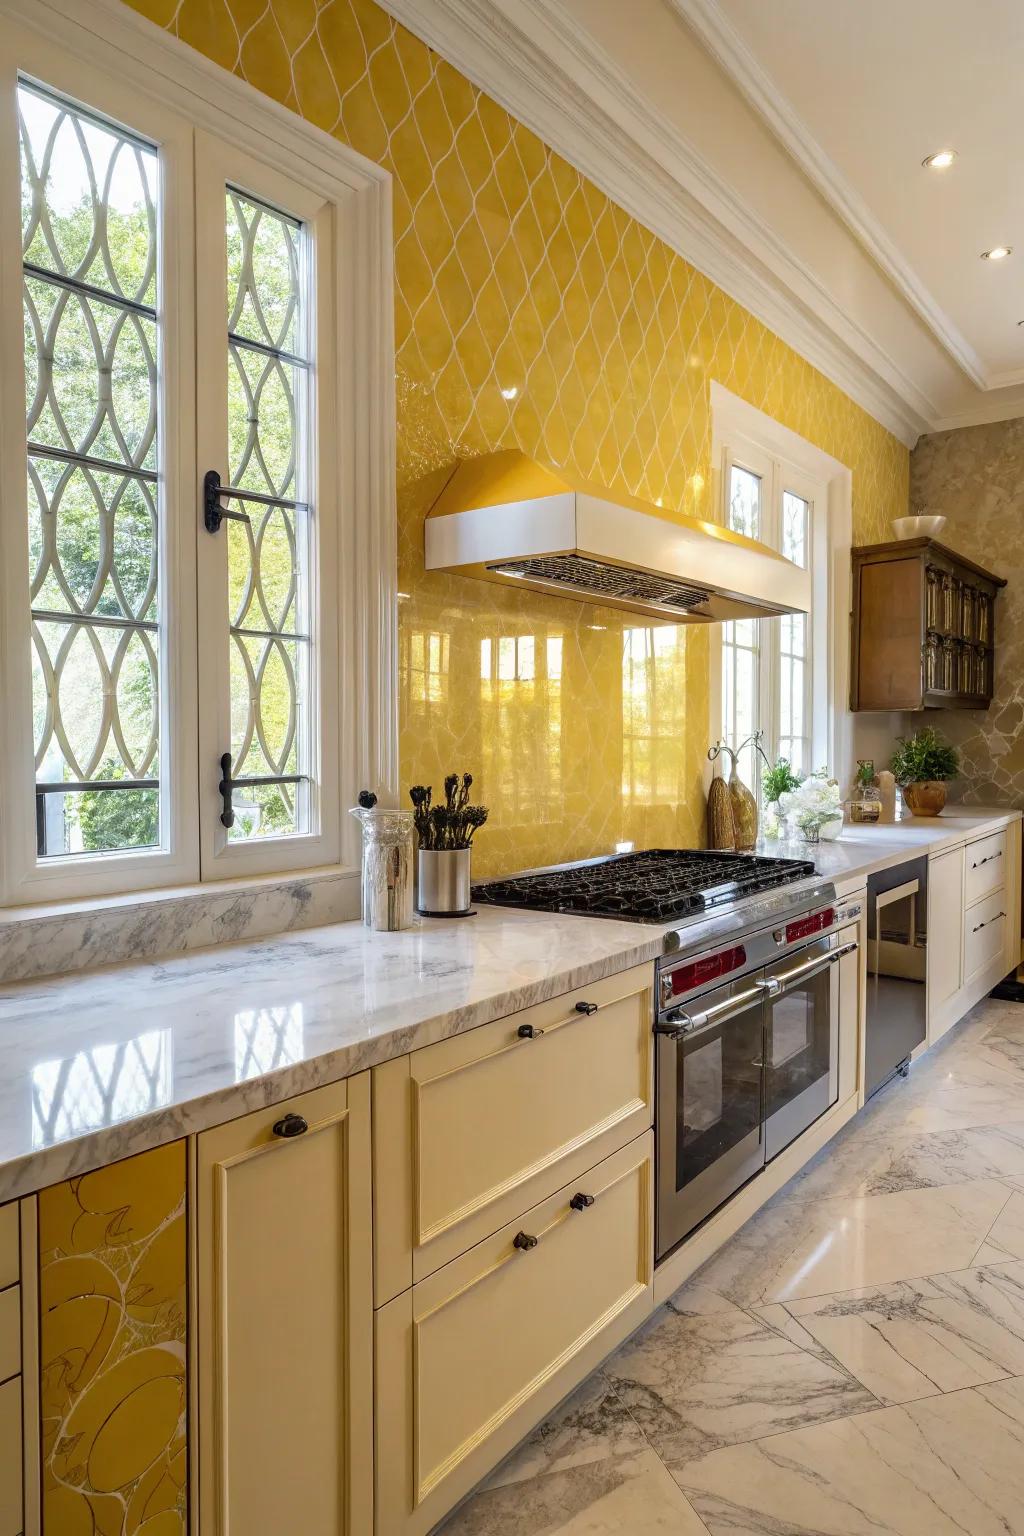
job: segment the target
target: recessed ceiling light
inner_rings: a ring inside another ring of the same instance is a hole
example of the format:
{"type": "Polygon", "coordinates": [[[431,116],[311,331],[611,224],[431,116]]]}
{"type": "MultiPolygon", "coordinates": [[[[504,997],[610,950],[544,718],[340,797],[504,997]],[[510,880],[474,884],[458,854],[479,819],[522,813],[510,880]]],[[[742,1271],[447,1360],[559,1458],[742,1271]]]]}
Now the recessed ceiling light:
{"type": "Polygon", "coordinates": [[[1012,253],[1012,248],[1003,245],[999,245],[981,253],[981,259],[996,261],[1009,257],[1012,253]]]}
{"type": "Polygon", "coordinates": [[[500,392],[503,398],[508,401],[514,400],[518,394],[518,386],[509,386],[511,387],[502,388],[500,392]]]}
{"type": "Polygon", "coordinates": [[[955,151],[951,149],[943,149],[926,157],[922,163],[925,168],[940,170],[949,168],[957,157],[955,151]]]}

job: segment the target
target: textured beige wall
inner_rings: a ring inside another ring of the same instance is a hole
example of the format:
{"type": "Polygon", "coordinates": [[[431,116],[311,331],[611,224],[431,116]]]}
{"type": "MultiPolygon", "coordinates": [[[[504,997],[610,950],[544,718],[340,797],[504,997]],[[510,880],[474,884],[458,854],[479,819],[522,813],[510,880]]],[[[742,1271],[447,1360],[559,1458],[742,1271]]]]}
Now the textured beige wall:
{"type": "Polygon", "coordinates": [[[995,697],[989,711],[944,711],[938,718],[930,711],[928,719],[961,748],[964,776],[958,791],[967,802],[1024,804],[1024,418],[923,436],[911,456],[911,507],[945,514],[950,519],[941,540],[1009,581],[997,600],[995,697]]]}

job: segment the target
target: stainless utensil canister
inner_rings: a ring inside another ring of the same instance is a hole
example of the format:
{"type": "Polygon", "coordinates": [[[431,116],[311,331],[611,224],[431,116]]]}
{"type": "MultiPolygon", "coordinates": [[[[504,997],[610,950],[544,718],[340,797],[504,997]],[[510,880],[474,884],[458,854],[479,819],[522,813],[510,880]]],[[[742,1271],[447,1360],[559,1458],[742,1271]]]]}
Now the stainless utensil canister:
{"type": "Polygon", "coordinates": [[[382,931],[397,931],[411,926],[414,914],[414,829],[412,812],[375,807],[368,809],[357,807],[349,812],[360,821],[362,829],[362,920],[367,927],[382,931]]]}
{"type": "Polygon", "coordinates": [[[422,915],[433,916],[467,915],[470,909],[470,870],[471,848],[435,851],[420,849],[418,853],[418,878],[417,909],[422,915]]]}

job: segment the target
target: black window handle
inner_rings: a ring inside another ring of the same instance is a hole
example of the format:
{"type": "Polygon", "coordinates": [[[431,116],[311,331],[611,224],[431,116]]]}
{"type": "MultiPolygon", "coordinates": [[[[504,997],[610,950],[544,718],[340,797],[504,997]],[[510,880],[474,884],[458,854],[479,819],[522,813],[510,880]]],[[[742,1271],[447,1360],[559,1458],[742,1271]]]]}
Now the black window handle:
{"type": "Polygon", "coordinates": [[[592,1206],[595,1202],[595,1197],[581,1192],[576,1192],[570,1199],[569,1204],[572,1209],[578,1211],[582,1211],[592,1206]]]}
{"type": "Polygon", "coordinates": [[[535,1236],[519,1231],[513,1240],[513,1247],[522,1251],[527,1251],[534,1248],[538,1245],[539,1239],[535,1236]]]}
{"type": "Polygon", "coordinates": [[[308,1132],[308,1123],[304,1117],[294,1112],[289,1112],[282,1118],[273,1124],[273,1135],[286,1139],[290,1139],[308,1132]]]}
{"type": "Polygon", "coordinates": [[[598,1005],[587,1001],[580,1001],[575,1004],[575,1011],[583,1015],[589,1016],[598,1011],[598,1005]]]}

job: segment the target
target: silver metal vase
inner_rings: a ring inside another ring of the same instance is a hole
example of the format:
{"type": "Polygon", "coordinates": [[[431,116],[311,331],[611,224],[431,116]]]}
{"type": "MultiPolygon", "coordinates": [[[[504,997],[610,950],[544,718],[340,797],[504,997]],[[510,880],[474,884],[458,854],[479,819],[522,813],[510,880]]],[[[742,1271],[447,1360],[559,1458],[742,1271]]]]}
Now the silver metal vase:
{"type": "Polygon", "coordinates": [[[470,871],[471,849],[430,851],[419,849],[417,861],[417,911],[424,916],[464,916],[470,913],[470,871]]]}

